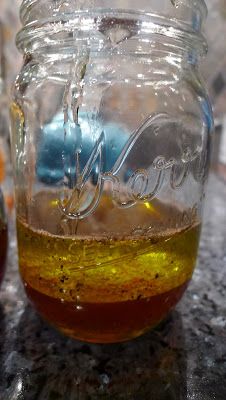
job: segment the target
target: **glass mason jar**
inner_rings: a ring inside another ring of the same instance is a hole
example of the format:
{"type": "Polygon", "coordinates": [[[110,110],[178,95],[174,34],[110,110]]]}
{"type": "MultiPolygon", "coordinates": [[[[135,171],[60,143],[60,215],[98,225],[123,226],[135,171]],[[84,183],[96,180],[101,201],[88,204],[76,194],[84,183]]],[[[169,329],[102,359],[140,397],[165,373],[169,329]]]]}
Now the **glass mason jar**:
{"type": "Polygon", "coordinates": [[[82,1],[24,0],[21,9],[21,19],[24,27],[17,37],[18,48],[25,54],[23,67],[16,81],[11,109],[13,154],[16,187],[17,223],[20,271],[27,294],[39,312],[51,323],[70,336],[92,342],[113,342],[126,340],[137,336],[159,323],[182,296],[192,276],[197,256],[205,182],[207,177],[212,120],[211,107],[199,73],[199,58],[207,49],[200,31],[202,22],[206,15],[206,8],[203,0],[162,0],[154,1],[140,0],[135,8],[133,0],[107,1],[102,0],[82,1]]]}

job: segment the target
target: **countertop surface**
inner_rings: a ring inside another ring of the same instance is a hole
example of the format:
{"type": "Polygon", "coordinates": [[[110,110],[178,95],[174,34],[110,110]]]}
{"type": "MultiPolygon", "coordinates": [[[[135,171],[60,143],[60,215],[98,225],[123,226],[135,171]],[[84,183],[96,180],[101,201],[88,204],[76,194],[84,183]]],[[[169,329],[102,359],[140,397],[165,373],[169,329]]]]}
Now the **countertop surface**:
{"type": "Polygon", "coordinates": [[[0,400],[93,400],[97,399],[116,400],[225,400],[226,396],[226,184],[219,180],[216,176],[212,175],[209,181],[206,199],[205,215],[197,267],[188,290],[180,303],[164,323],[155,330],[136,340],[122,344],[110,345],[90,345],[68,339],[58,333],[44,322],[40,318],[28,303],[24,294],[17,271],[16,240],[12,229],[7,273],[0,292],[0,400]]]}

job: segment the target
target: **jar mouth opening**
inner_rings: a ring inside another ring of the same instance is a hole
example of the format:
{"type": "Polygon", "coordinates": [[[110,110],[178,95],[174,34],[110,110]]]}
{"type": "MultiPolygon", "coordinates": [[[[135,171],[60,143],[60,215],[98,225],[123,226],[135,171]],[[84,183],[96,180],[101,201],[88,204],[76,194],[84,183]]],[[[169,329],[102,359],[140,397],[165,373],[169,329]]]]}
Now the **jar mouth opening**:
{"type": "MultiPolygon", "coordinates": [[[[67,1],[61,0],[56,1],[48,0],[23,0],[20,9],[20,16],[22,24],[25,25],[37,19],[48,17],[52,15],[67,13],[76,13],[77,11],[82,10],[87,12],[99,9],[106,9],[112,12],[118,10],[125,10],[122,0],[114,0],[114,5],[112,4],[112,0],[89,0],[77,1],[71,0],[67,1]]],[[[148,13],[155,13],[160,14],[166,17],[174,17],[180,19],[181,15],[185,16],[185,20],[188,17],[189,9],[192,14],[192,18],[198,13],[201,20],[207,18],[207,7],[204,0],[160,0],[156,1],[144,0],[140,0],[135,5],[131,4],[134,1],[127,1],[127,9],[135,12],[148,13]]]]}
{"type": "MultiPolygon", "coordinates": [[[[164,43],[166,48],[168,44],[186,53],[193,50],[196,54],[203,55],[207,52],[207,45],[205,40],[200,31],[201,24],[196,23],[192,26],[174,18],[167,18],[151,13],[136,12],[128,10],[116,10],[112,11],[101,9],[90,12],[90,10],[80,10],[75,13],[71,13],[61,14],[40,20],[33,21],[26,24],[18,34],[16,40],[17,48],[23,53],[31,53],[56,52],[66,48],[68,53],[73,53],[76,47],[80,46],[96,48],[99,51],[107,47],[107,42],[120,52],[133,52],[136,54],[149,54],[153,49],[153,43],[159,41],[164,43]]],[[[26,0],[30,2],[36,2],[39,0],[26,0]]]]}

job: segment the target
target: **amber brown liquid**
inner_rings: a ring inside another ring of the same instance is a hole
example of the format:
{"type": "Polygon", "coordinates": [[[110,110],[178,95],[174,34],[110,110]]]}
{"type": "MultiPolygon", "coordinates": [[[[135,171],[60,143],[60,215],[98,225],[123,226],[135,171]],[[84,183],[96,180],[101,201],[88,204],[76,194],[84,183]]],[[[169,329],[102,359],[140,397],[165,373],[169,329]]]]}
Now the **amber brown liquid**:
{"type": "Polygon", "coordinates": [[[111,343],[123,341],[139,336],[152,327],[158,324],[177,303],[181,298],[187,286],[188,282],[168,292],[159,295],[155,295],[145,299],[139,298],[132,300],[104,303],[80,303],[80,307],[76,307],[75,302],[62,302],[55,298],[50,297],[35,290],[28,284],[25,285],[27,294],[35,305],[40,314],[66,334],[77,339],[83,340],[96,343],[111,343]]]}
{"type": "Polygon", "coordinates": [[[0,283],[2,281],[5,269],[7,252],[7,228],[5,224],[0,220],[0,283]]]}
{"type": "MultiPolygon", "coordinates": [[[[67,235],[60,232],[61,226],[58,207],[51,196],[42,194],[37,201],[40,206],[33,212],[32,229],[21,217],[17,220],[20,269],[27,294],[41,315],[63,332],[75,338],[92,342],[112,342],[123,341],[140,335],[163,319],[172,307],[176,305],[185,290],[192,275],[196,259],[199,237],[200,226],[195,220],[191,225],[175,229],[166,229],[162,232],[152,231],[143,235],[137,234],[126,236],[120,231],[120,235],[102,234],[98,233],[99,226],[113,226],[118,215],[117,227],[121,227],[120,222],[123,216],[123,231],[138,218],[144,222],[162,225],[161,218],[167,223],[167,213],[162,206],[139,205],[136,211],[129,210],[118,216],[119,211],[110,208],[107,200],[92,218],[92,222],[89,227],[89,221],[82,222],[80,226],[75,225],[76,233],[67,235]],[[104,223],[110,214],[112,223],[104,223]],[[87,235],[90,229],[97,230],[91,235],[87,235]],[[59,234],[47,233],[46,228],[49,232],[56,230],[59,234]],[[54,216],[51,223],[48,216],[54,216]],[[47,226],[44,230],[39,226],[47,226]]],[[[170,210],[170,217],[177,215],[175,210],[170,210]]]]}

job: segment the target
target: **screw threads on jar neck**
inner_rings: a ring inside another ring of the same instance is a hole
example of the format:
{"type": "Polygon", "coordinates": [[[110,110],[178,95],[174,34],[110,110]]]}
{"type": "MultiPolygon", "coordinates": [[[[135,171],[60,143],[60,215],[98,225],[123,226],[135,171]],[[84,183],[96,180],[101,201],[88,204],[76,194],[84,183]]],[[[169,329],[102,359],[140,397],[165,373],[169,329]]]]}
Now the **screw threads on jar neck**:
{"type": "Polygon", "coordinates": [[[206,49],[206,42],[200,33],[203,20],[206,16],[206,7],[203,0],[159,0],[154,1],[140,0],[138,10],[134,5],[134,1],[128,0],[116,0],[112,1],[106,0],[77,1],[71,0],[67,1],[63,0],[54,1],[50,0],[24,0],[21,7],[21,20],[24,27],[17,36],[17,46],[20,51],[26,53],[51,53],[67,49],[67,53],[74,52],[75,46],[93,46],[100,50],[106,48],[107,42],[114,47],[118,46],[120,52],[132,52],[144,54],[148,54],[152,49],[152,44],[157,41],[164,42],[166,48],[169,43],[170,49],[176,48],[186,52],[193,50],[197,53],[204,53],[206,49]]]}

